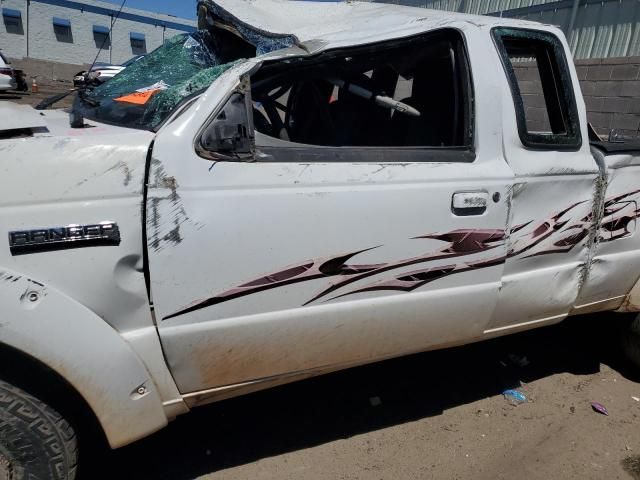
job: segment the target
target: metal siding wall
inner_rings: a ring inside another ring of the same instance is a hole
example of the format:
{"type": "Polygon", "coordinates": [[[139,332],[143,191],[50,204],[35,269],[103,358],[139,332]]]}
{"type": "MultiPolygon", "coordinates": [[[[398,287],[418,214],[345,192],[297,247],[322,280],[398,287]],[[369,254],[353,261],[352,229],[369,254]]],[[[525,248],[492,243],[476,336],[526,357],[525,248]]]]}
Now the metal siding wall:
{"type": "Polygon", "coordinates": [[[640,56],[640,30],[639,26],[640,20],[640,11],[637,9],[635,9],[634,20],[631,29],[632,31],[629,43],[627,54],[629,56],[640,56]]]}
{"type": "MultiPolygon", "coordinates": [[[[640,0],[581,0],[573,30],[566,35],[576,59],[640,56],[640,0]]],[[[386,2],[442,10],[484,15],[489,14],[499,16],[514,17],[556,25],[567,33],[571,16],[572,1],[541,0],[381,0],[386,2]],[[531,7],[536,7],[530,12],[515,9],[525,9],[531,7]]]]}

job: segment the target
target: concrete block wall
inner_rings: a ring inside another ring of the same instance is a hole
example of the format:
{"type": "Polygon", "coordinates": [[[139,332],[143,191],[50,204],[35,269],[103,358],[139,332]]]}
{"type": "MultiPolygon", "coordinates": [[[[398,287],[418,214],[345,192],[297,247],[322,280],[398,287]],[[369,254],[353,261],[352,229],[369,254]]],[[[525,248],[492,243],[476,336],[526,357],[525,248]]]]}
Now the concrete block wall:
{"type": "MultiPolygon", "coordinates": [[[[112,16],[117,13],[118,5],[92,0],[28,0],[0,0],[0,8],[8,8],[21,11],[22,16],[23,34],[8,32],[4,20],[0,15],[0,48],[6,56],[16,59],[24,57],[71,64],[92,63],[100,49],[101,39],[97,38],[93,30],[94,25],[110,28],[112,16]],[[57,38],[53,24],[53,17],[69,20],[71,24],[71,36],[65,39],[57,38]]],[[[161,45],[163,41],[175,35],[195,29],[195,22],[165,15],[125,8],[121,17],[117,19],[110,40],[106,47],[100,54],[98,61],[108,63],[120,64],[137,54],[151,51],[161,45]],[[133,47],[130,36],[132,32],[145,34],[145,50],[141,51],[133,47]]]]}
{"type": "Polygon", "coordinates": [[[520,89],[526,113],[527,127],[529,131],[547,132],[551,130],[542,89],[541,81],[537,67],[535,63],[523,62],[521,63],[515,63],[514,66],[520,89]]]}
{"type": "Polygon", "coordinates": [[[577,71],[586,105],[589,120],[599,134],[607,134],[612,129],[620,130],[629,135],[637,135],[640,130],[640,57],[615,58],[580,60],[576,62],[577,71]]]}
{"type": "MultiPolygon", "coordinates": [[[[640,132],[640,57],[620,57],[614,58],[576,60],[576,68],[587,111],[588,119],[600,135],[607,135],[613,129],[621,131],[625,135],[637,136],[640,132]]],[[[535,66],[531,64],[522,64],[515,67],[519,81],[527,114],[529,129],[543,131],[549,128],[540,82],[535,66]]]]}

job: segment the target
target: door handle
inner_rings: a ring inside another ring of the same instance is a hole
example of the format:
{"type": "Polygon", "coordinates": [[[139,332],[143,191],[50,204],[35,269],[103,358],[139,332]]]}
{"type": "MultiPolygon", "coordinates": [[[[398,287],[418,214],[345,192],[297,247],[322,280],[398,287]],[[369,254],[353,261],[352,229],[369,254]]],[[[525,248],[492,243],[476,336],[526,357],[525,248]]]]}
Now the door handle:
{"type": "Polygon", "coordinates": [[[452,199],[452,211],[455,216],[475,216],[484,214],[486,212],[489,201],[489,193],[480,191],[482,192],[455,192],[452,199]]]}

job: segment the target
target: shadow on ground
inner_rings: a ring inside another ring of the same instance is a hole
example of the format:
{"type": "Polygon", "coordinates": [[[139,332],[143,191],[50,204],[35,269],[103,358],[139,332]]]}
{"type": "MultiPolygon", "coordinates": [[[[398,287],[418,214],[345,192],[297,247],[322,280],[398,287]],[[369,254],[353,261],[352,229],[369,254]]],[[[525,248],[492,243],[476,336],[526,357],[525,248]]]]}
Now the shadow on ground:
{"type": "Polygon", "coordinates": [[[184,480],[280,454],[427,417],[436,417],[447,409],[501,393],[504,389],[519,386],[519,380],[530,382],[562,371],[579,375],[596,373],[604,362],[628,378],[638,382],[626,368],[615,347],[615,335],[610,327],[613,314],[578,317],[556,326],[467,346],[421,354],[345,371],[202,407],[176,420],[169,427],[149,438],[118,451],[106,453],[106,458],[101,462],[102,476],[96,477],[95,464],[90,478],[119,478],[184,480]],[[528,367],[504,366],[500,363],[511,353],[527,357],[531,363],[528,367]],[[369,397],[381,397],[383,406],[371,407],[369,397]]]}
{"type": "Polygon", "coordinates": [[[0,93],[0,101],[6,100],[7,101],[13,101],[22,99],[26,94],[19,93],[13,92],[4,92],[0,93]]]}

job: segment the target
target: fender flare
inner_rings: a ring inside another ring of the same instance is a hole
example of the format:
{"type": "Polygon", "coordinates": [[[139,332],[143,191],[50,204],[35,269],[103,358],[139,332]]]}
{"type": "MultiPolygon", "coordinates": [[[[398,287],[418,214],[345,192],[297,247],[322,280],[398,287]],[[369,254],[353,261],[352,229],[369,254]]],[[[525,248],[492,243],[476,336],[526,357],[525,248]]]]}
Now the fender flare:
{"type": "Polygon", "coordinates": [[[146,436],[166,426],[168,421],[158,390],[149,372],[139,357],[119,333],[92,311],[54,288],[0,267],[0,343],[5,344],[30,356],[55,371],[71,385],[85,400],[96,416],[112,448],[120,447],[146,436]]]}

